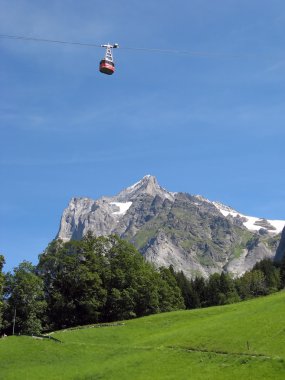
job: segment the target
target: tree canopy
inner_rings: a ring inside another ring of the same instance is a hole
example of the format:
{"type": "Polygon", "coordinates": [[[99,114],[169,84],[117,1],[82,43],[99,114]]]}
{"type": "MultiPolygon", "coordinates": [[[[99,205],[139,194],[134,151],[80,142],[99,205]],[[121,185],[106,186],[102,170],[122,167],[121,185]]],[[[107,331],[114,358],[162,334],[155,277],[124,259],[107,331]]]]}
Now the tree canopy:
{"type": "Polygon", "coordinates": [[[127,319],[164,311],[176,310],[185,306],[179,288],[174,277],[168,270],[156,271],[152,265],[146,262],[133,245],[115,236],[105,237],[95,237],[89,234],[81,241],[72,241],[65,243],[61,241],[54,241],[50,244],[45,252],[41,255],[37,269],[39,275],[43,281],[47,304],[47,321],[49,328],[59,328],[97,322],[127,319]]]}
{"type": "Polygon", "coordinates": [[[13,273],[7,273],[5,280],[5,297],[7,301],[5,317],[7,325],[11,332],[12,326],[15,326],[15,332],[20,333],[32,334],[33,333],[40,333],[43,327],[44,315],[46,307],[46,302],[44,298],[43,283],[42,279],[36,274],[36,268],[29,262],[25,261],[15,268],[13,273]]]}
{"type": "Polygon", "coordinates": [[[106,237],[96,237],[89,233],[80,241],[69,241],[53,240],[39,257],[39,262],[37,266],[25,261],[17,266],[12,273],[3,274],[4,257],[0,254],[0,328],[8,333],[13,332],[23,334],[34,334],[46,330],[58,329],[101,322],[108,322],[133,318],[161,312],[228,304],[275,292],[285,286],[285,260],[277,264],[268,259],[263,260],[239,278],[234,278],[228,273],[214,273],[208,279],[198,276],[192,279],[187,279],[182,271],[176,273],[172,267],[155,268],[151,263],[147,262],[132,244],[114,235],[106,237]]]}
{"type": "Polygon", "coordinates": [[[0,333],[3,326],[3,305],[4,307],[3,298],[3,292],[4,282],[5,278],[3,273],[3,269],[5,262],[4,256],[2,255],[0,255],[0,333]]]}

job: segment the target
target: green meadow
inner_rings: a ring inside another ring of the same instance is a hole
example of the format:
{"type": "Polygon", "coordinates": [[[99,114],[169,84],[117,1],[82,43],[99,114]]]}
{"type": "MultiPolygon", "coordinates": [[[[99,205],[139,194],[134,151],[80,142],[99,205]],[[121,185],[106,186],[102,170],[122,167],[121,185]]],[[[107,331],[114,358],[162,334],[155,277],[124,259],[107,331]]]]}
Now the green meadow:
{"type": "Polygon", "coordinates": [[[285,291],[273,295],[231,305],[194,310],[165,313],[127,321],[113,326],[90,327],[74,330],[70,329],[55,332],[51,335],[63,343],[23,336],[8,337],[0,340],[0,379],[7,380],[74,379],[72,380],[129,379],[135,380],[144,379],[232,379],[259,379],[285,379],[285,291]]]}

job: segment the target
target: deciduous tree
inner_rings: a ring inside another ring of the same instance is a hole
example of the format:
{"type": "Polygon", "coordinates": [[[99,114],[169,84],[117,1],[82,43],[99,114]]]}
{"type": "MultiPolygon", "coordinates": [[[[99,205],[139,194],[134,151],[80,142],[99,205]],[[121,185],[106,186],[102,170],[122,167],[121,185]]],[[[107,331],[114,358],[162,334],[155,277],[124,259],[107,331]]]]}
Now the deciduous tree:
{"type": "Polygon", "coordinates": [[[2,255],[0,255],[0,333],[3,326],[3,311],[4,301],[3,296],[4,278],[3,269],[5,262],[4,256],[2,255]]]}
{"type": "Polygon", "coordinates": [[[24,261],[19,266],[14,269],[13,273],[7,273],[5,281],[5,296],[7,300],[7,310],[5,311],[6,319],[10,325],[10,330],[12,330],[13,320],[16,315],[15,324],[15,332],[23,334],[36,334],[41,332],[42,328],[42,323],[46,306],[46,303],[44,299],[43,282],[41,278],[37,276],[35,268],[30,262],[24,261]]]}

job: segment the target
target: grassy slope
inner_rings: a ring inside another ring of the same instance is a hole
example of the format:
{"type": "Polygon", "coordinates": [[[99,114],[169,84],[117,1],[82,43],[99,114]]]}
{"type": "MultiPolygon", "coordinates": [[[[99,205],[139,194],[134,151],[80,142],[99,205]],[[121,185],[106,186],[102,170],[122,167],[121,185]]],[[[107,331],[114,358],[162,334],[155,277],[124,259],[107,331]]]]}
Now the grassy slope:
{"type": "Polygon", "coordinates": [[[46,341],[37,340],[27,337],[10,337],[0,340],[0,379],[10,380],[71,379],[77,380],[122,379],[232,379],[275,379],[285,379],[285,291],[271,296],[224,307],[215,307],[201,310],[185,311],[160,314],[126,322],[123,326],[61,331],[54,334],[56,338],[63,340],[62,344],[46,341]]]}

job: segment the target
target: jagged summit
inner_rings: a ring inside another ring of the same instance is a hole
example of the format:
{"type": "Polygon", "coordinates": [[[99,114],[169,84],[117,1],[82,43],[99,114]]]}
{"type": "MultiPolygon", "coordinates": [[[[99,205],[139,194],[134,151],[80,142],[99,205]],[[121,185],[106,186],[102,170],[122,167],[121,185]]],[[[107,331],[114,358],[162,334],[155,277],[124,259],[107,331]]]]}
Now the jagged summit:
{"type": "MultiPolygon", "coordinates": [[[[158,266],[166,266],[173,265],[176,271],[183,270],[188,277],[199,275],[207,276],[215,272],[225,271],[239,275],[253,267],[255,263],[266,257],[274,257],[279,239],[279,234],[285,225],[285,221],[260,219],[242,214],[234,209],[219,202],[213,202],[199,195],[193,196],[186,193],[172,193],[160,186],[155,176],[146,175],[136,183],[126,188],[114,196],[104,196],[96,200],[89,198],[73,198],[63,213],[59,230],[57,237],[65,241],[72,239],[80,239],[90,231],[98,236],[115,234],[132,242],[137,247],[147,260],[158,266]]],[[[284,255],[282,250],[278,257],[284,255]]]]}
{"type": "Polygon", "coordinates": [[[139,181],[133,185],[121,191],[118,195],[111,197],[104,196],[97,200],[89,198],[72,198],[68,206],[64,211],[61,220],[59,231],[56,237],[65,241],[72,239],[80,239],[90,230],[94,232],[98,235],[107,235],[113,233],[123,234],[121,233],[129,227],[122,220],[132,207],[133,204],[137,203],[139,199],[145,199],[147,195],[154,199],[157,195],[163,201],[167,199],[174,202],[174,196],[159,185],[157,180],[154,176],[146,175],[139,181]]]}
{"type": "Polygon", "coordinates": [[[160,186],[155,176],[149,175],[145,175],[142,179],[131,186],[125,189],[119,193],[116,197],[117,201],[124,202],[131,201],[137,197],[142,194],[147,194],[154,197],[157,195],[164,199],[166,198],[172,201],[174,198],[172,194],[160,186]]]}

